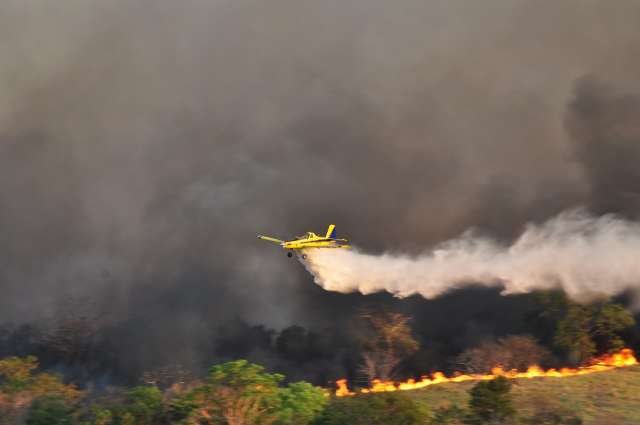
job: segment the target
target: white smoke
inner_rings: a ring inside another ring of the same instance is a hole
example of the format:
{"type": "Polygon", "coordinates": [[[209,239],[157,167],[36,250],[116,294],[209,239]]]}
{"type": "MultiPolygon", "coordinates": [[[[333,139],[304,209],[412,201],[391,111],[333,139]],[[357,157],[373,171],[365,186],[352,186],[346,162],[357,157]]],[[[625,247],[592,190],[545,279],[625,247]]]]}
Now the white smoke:
{"type": "Polygon", "coordinates": [[[371,256],[357,250],[331,249],[312,249],[306,251],[307,260],[301,260],[318,285],[327,290],[346,293],[358,291],[364,294],[385,291],[400,297],[418,294],[426,298],[433,298],[453,289],[472,284],[504,287],[503,294],[524,293],[539,289],[562,288],[573,299],[585,301],[616,294],[628,289],[640,288],[640,224],[611,215],[594,217],[581,210],[573,210],[561,214],[542,224],[529,224],[519,238],[510,245],[501,244],[489,238],[475,236],[472,232],[467,232],[458,238],[445,242],[431,251],[417,256],[384,254],[371,256]]]}

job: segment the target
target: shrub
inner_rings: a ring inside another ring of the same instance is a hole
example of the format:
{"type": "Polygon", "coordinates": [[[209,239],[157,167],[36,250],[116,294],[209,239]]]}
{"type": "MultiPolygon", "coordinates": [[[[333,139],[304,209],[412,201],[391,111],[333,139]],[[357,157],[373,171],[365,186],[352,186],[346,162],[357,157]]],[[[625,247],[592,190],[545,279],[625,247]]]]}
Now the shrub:
{"type": "Polygon", "coordinates": [[[312,423],[316,425],[341,425],[345,424],[356,425],[403,425],[424,424],[428,420],[429,414],[428,410],[405,394],[397,392],[363,395],[352,397],[334,398],[317,420],[312,423]]]}
{"type": "Polygon", "coordinates": [[[461,408],[456,405],[451,406],[438,408],[434,413],[433,417],[429,423],[431,425],[462,425],[467,417],[467,414],[464,409],[461,408]]]}
{"type": "Polygon", "coordinates": [[[127,392],[124,407],[125,412],[122,417],[129,415],[135,420],[134,424],[141,425],[150,425],[156,422],[157,419],[162,417],[163,413],[163,409],[162,394],[158,388],[154,387],[148,387],[140,386],[132,389],[127,392]]]}
{"type": "Polygon", "coordinates": [[[280,382],[284,379],[284,375],[264,373],[264,367],[242,360],[237,360],[212,367],[207,380],[201,385],[197,386],[182,396],[171,401],[169,416],[174,422],[197,423],[204,421],[208,423],[241,423],[246,425],[259,424],[274,424],[283,425],[287,424],[304,425],[316,417],[323,408],[327,401],[324,390],[304,382],[292,383],[285,387],[280,386],[280,382]]]}
{"type": "Polygon", "coordinates": [[[471,398],[469,402],[469,415],[466,422],[472,425],[491,424],[501,424],[506,423],[515,416],[515,410],[513,406],[513,402],[510,396],[511,382],[505,377],[500,376],[492,380],[479,382],[475,385],[469,391],[471,398]]]}
{"type": "Polygon", "coordinates": [[[27,425],[69,425],[73,424],[73,407],[69,405],[59,396],[43,396],[33,401],[26,422],[27,425]]]}
{"type": "Polygon", "coordinates": [[[526,335],[513,335],[499,339],[497,343],[489,342],[467,350],[458,356],[457,363],[463,367],[466,372],[473,373],[489,373],[493,367],[500,366],[506,370],[516,369],[523,370],[532,365],[538,365],[546,360],[549,356],[548,350],[538,344],[534,337],[526,335]]]}

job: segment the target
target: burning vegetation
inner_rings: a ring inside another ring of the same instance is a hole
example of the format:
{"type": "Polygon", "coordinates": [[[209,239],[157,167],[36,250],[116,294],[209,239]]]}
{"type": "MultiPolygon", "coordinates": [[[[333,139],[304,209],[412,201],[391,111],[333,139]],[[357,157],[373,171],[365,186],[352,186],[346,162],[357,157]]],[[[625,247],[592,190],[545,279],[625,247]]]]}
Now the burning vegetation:
{"type": "Polygon", "coordinates": [[[499,365],[493,368],[491,374],[465,374],[457,373],[450,377],[441,372],[434,372],[431,377],[425,376],[418,380],[410,379],[403,382],[395,382],[388,380],[373,379],[371,387],[361,389],[357,392],[349,391],[346,378],[336,381],[337,389],[335,393],[336,397],[352,396],[358,393],[365,394],[370,393],[414,390],[438,384],[457,382],[493,380],[498,377],[504,377],[509,379],[536,378],[548,377],[553,378],[563,378],[606,371],[616,368],[632,366],[639,363],[631,349],[625,348],[618,352],[601,356],[593,359],[587,365],[576,368],[562,368],[558,369],[552,368],[545,370],[537,365],[532,365],[522,372],[515,369],[505,370],[499,365]]]}
{"type": "MultiPolygon", "coordinates": [[[[423,320],[397,311],[369,308],[354,317],[342,339],[331,333],[317,333],[298,326],[286,328],[279,332],[240,323],[219,328],[217,345],[226,349],[216,354],[222,359],[205,372],[170,362],[165,365],[149,365],[137,375],[135,382],[115,381],[105,384],[90,380],[97,360],[107,361],[110,357],[101,357],[104,337],[100,321],[89,315],[67,314],[38,332],[30,332],[32,345],[0,346],[8,354],[0,363],[0,417],[9,418],[7,423],[108,425],[135,424],[153,425],[180,424],[260,425],[417,424],[486,424],[485,418],[497,418],[505,424],[505,418],[535,418],[550,414],[576,418],[577,414],[542,400],[533,414],[519,412],[510,399],[511,382],[547,378],[545,382],[626,368],[638,364],[632,348],[637,348],[634,317],[620,304],[605,302],[589,305],[576,304],[560,292],[538,293],[536,309],[526,310],[530,334],[509,335],[475,344],[449,356],[451,369],[435,369],[440,362],[428,360],[440,345],[435,335],[429,340],[419,327],[423,320]],[[460,402],[448,401],[444,411],[441,404],[418,403],[406,391],[424,389],[444,383],[462,383],[439,388],[457,387],[469,389],[469,405],[465,408],[460,402]],[[261,346],[261,355],[268,363],[270,354],[278,360],[266,366],[271,370],[293,370],[288,376],[266,371],[264,366],[239,358],[238,352],[253,358],[254,353],[243,349],[261,346]],[[415,379],[401,379],[407,376],[420,376],[416,372],[422,364],[440,371],[415,379]],[[488,393],[498,405],[484,405],[488,393]],[[24,356],[24,351],[40,355],[41,363],[32,356],[24,356]],[[345,372],[349,379],[335,379],[345,372]],[[348,334],[351,345],[343,345],[348,334]],[[329,389],[335,381],[338,390],[329,389]],[[21,347],[22,353],[10,352],[21,347]]],[[[18,335],[4,332],[4,341],[16,343],[18,335]]]]}

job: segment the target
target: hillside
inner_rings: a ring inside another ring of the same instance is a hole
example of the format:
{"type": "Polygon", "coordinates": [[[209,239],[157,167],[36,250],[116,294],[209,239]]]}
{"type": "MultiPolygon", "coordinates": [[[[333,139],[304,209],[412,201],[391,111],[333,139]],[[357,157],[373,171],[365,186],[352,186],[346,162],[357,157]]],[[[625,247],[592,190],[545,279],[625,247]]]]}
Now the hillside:
{"type": "MultiPolygon", "coordinates": [[[[564,407],[578,413],[586,425],[623,425],[640,424],[640,365],[579,376],[560,378],[549,378],[517,379],[513,380],[512,392],[518,412],[526,416],[543,404],[564,407]]],[[[414,399],[433,408],[449,406],[453,403],[466,407],[468,400],[467,391],[474,385],[472,381],[462,383],[448,383],[406,392],[414,399]]]]}

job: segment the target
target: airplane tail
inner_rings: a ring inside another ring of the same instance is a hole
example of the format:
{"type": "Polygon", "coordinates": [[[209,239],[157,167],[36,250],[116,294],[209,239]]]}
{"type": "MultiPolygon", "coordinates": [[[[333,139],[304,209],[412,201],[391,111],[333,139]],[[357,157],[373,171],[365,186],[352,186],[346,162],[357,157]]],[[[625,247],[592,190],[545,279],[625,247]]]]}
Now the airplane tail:
{"type": "Polygon", "coordinates": [[[330,224],[327,231],[326,236],[326,238],[331,239],[335,239],[336,237],[336,232],[335,227],[337,227],[333,224],[330,224]]]}
{"type": "Polygon", "coordinates": [[[282,244],[284,241],[274,238],[266,236],[260,235],[258,235],[257,238],[263,240],[264,240],[275,243],[282,244]]]}

